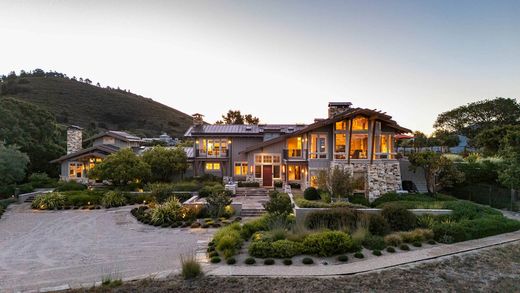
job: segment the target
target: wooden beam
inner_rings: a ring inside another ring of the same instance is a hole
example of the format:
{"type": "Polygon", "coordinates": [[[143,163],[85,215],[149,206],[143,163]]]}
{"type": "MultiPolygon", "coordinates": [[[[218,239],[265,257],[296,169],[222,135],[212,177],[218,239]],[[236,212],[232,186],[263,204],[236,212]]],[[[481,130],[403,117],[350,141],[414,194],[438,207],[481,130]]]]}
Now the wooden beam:
{"type": "Polygon", "coordinates": [[[372,132],[371,145],[370,160],[370,164],[374,163],[373,162],[375,147],[375,128],[377,120],[378,119],[373,119],[371,125],[372,123],[372,132]]]}
{"type": "Polygon", "coordinates": [[[347,146],[346,150],[347,160],[347,164],[350,164],[350,152],[351,146],[352,130],[353,126],[352,119],[349,119],[349,134],[347,140],[347,146]]]}

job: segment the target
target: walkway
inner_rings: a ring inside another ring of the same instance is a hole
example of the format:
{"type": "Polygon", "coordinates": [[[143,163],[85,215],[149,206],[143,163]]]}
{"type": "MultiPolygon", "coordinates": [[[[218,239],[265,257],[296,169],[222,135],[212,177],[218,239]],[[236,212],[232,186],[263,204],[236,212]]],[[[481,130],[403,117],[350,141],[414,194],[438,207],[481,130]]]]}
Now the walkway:
{"type": "Polygon", "coordinates": [[[270,276],[274,277],[293,276],[323,276],[346,275],[361,273],[429,260],[447,256],[490,247],[513,242],[520,242],[520,231],[515,232],[448,245],[439,245],[407,252],[399,252],[392,254],[385,252],[383,256],[377,257],[372,257],[366,260],[343,264],[331,265],[324,265],[320,264],[310,265],[299,265],[285,266],[278,260],[276,265],[267,266],[263,265],[245,266],[246,265],[234,266],[225,265],[213,266],[208,266],[207,275],[224,276],[270,276]]]}
{"type": "Polygon", "coordinates": [[[33,211],[29,208],[29,204],[10,205],[0,222],[0,292],[8,292],[57,286],[68,284],[72,287],[91,285],[110,275],[114,278],[125,278],[137,276],[151,276],[154,272],[169,271],[179,272],[180,267],[180,255],[194,252],[200,242],[205,242],[210,239],[215,229],[182,229],[158,228],[138,223],[129,212],[130,207],[102,210],[33,211]]]}

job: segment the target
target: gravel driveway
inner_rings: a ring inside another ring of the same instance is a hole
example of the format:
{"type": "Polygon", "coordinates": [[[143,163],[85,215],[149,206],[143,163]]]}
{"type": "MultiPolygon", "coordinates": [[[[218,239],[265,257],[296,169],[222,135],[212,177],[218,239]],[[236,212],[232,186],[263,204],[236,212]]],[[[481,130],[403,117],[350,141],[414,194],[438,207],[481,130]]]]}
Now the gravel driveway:
{"type": "Polygon", "coordinates": [[[138,276],[161,271],[180,269],[180,254],[193,253],[197,247],[197,240],[208,240],[215,230],[158,228],[138,223],[130,214],[131,207],[103,210],[33,211],[28,204],[10,206],[8,211],[0,220],[0,291],[24,290],[68,284],[75,285],[101,281],[102,277],[111,275],[115,278],[138,276]]]}

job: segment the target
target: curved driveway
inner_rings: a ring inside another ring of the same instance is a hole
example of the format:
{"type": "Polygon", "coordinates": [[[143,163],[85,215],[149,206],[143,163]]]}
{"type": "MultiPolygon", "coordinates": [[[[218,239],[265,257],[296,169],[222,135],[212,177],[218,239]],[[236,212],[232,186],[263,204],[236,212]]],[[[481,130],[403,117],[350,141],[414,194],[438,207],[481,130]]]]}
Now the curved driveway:
{"type": "Polygon", "coordinates": [[[195,253],[198,240],[208,240],[214,230],[158,228],[141,224],[129,213],[131,207],[103,210],[32,211],[27,203],[20,205],[11,205],[0,221],[0,291],[9,291],[28,290],[67,284],[75,286],[101,281],[102,277],[123,278],[149,274],[154,272],[180,269],[180,254],[195,253]]]}

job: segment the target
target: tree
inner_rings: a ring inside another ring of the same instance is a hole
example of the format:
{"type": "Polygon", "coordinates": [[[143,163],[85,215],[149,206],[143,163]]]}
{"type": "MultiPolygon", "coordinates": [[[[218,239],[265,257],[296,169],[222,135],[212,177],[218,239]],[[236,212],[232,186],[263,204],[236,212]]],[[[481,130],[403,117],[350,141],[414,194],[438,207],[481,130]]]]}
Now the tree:
{"type": "Polygon", "coordinates": [[[167,148],[160,146],[156,146],[144,152],[143,159],[151,168],[151,180],[165,182],[171,181],[176,175],[183,175],[188,167],[187,156],[182,148],[167,148]]]}
{"type": "Polygon", "coordinates": [[[500,151],[500,155],[504,158],[504,167],[499,173],[499,179],[502,184],[506,186],[511,187],[515,189],[520,189],[520,130],[516,130],[508,133],[503,139],[501,144],[502,148],[500,151]]]}
{"type": "Polygon", "coordinates": [[[419,149],[426,147],[429,145],[428,142],[428,137],[423,133],[419,131],[416,131],[412,134],[414,135],[413,142],[413,146],[416,151],[419,149]]]}
{"type": "Polygon", "coordinates": [[[412,153],[408,158],[411,164],[410,169],[415,172],[419,168],[423,168],[428,191],[429,193],[434,194],[443,187],[449,187],[456,183],[461,183],[464,179],[464,174],[457,169],[453,162],[446,157],[431,151],[412,153]]]}
{"type": "Polygon", "coordinates": [[[353,192],[353,188],[352,179],[348,170],[339,166],[335,166],[334,168],[327,170],[321,170],[318,174],[317,182],[319,189],[328,191],[331,196],[339,198],[345,197],[353,192]]]}
{"type": "Polygon", "coordinates": [[[444,130],[440,129],[435,131],[431,137],[429,138],[431,147],[432,146],[440,146],[443,148],[448,148],[457,146],[459,143],[459,137],[457,134],[444,130]]]}
{"type": "Polygon", "coordinates": [[[90,172],[89,176],[103,180],[109,180],[116,185],[125,185],[131,182],[138,182],[147,180],[151,174],[150,166],[139,157],[129,148],[124,148],[108,156],[100,163],[96,164],[94,168],[90,172]]]}
{"type": "Polygon", "coordinates": [[[520,131],[520,125],[506,125],[504,126],[497,126],[490,128],[482,130],[479,134],[475,136],[471,143],[482,151],[484,155],[489,156],[497,155],[500,151],[507,146],[503,144],[508,142],[503,139],[511,133],[520,131]]]}
{"type": "Polygon", "coordinates": [[[29,161],[29,157],[18,149],[20,148],[14,145],[5,146],[3,142],[0,142],[0,186],[7,185],[15,183],[20,182],[25,179],[26,172],[29,161]]]}
{"type": "Polygon", "coordinates": [[[232,203],[232,199],[228,196],[226,192],[225,191],[223,192],[213,193],[207,197],[206,196],[206,200],[208,208],[210,215],[214,218],[218,218],[225,214],[225,207],[231,204],[232,203]]]}
{"type": "Polygon", "coordinates": [[[226,115],[222,115],[223,120],[219,120],[215,123],[218,124],[241,124],[239,125],[248,124],[253,124],[255,125],[259,123],[259,118],[255,117],[254,117],[250,114],[242,115],[240,111],[241,110],[229,110],[226,115]]]}
{"type": "Polygon", "coordinates": [[[490,100],[485,100],[471,103],[440,114],[437,119],[434,125],[435,128],[449,131],[464,135],[470,138],[474,137],[482,130],[493,126],[518,125],[520,120],[520,105],[515,99],[507,98],[497,98],[490,100]]]}

